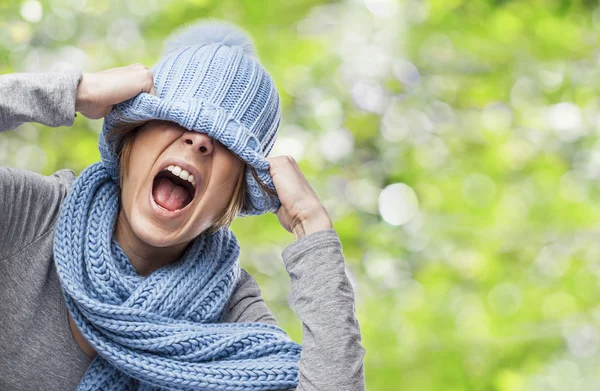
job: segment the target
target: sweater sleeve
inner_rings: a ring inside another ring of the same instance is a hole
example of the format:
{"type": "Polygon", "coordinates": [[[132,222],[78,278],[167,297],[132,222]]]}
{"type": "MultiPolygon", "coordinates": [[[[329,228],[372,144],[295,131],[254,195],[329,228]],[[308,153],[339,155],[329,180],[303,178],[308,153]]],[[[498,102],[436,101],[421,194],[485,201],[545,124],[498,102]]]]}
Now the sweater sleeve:
{"type": "MultiPolygon", "coordinates": [[[[303,337],[301,358],[299,364],[299,384],[295,391],[320,391],[325,390],[348,391],[365,391],[364,368],[364,356],[366,352],[361,343],[360,327],[355,315],[354,291],[346,273],[341,243],[335,229],[328,229],[315,232],[297,240],[283,250],[282,257],[291,281],[291,290],[294,310],[302,322],[303,337]]],[[[225,322],[262,322],[278,325],[260,295],[260,290],[252,277],[244,270],[237,289],[231,298],[225,322]]]]}
{"type": "Polygon", "coordinates": [[[34,73],[19,73],[0,75],[0,131],[11,130],[26,122],[36,122],[50,127],[69,126],[73,125],[76,116],[75,109],[77,88],[83,76],[82,69],[74,68],[56,72],[34,73]]]}

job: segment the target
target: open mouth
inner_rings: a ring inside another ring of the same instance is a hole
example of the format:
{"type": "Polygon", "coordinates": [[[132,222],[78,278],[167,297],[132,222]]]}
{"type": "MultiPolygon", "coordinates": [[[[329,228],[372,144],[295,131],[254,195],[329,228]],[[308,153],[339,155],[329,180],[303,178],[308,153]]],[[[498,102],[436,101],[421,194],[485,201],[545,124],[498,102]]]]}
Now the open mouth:
{"type": "Polygon", "coordinates": [[[191,203],[194,198],[196,190],[195,188],[196,184],[194,177],[186,171],[175,165],[170,165],[159,172],[153,180],[152,196],[156,204],[167,210],[172,212],[180,210],[184,208],[191,203]]]}

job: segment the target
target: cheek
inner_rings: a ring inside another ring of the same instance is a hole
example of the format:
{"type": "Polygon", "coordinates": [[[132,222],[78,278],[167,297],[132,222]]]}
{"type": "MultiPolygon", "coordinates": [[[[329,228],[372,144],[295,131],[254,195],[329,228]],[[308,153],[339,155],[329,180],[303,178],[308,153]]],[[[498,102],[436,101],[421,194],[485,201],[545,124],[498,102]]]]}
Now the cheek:
{"type": "Polygon", "coordinates": [[[122,182],[121,195],[121,206],[122,210],[127,217],[131,217],[131,212],[132,208],[135,203],[135,196],[134,198],[135,193],[134,188],[135,190],[135,183],[132,179],[131,174],[124,178],[122,182]]]}
{"type": "Polygon", "coordinates": [[[172,141],[168,134],[164,134],[160,135],[155,132],[144,132],[138,136],[132,146],[129,157],[128,172],[126,177],[127,185],[124,184],[124,190],[126,187],[129,192],[136,192],[140,191],[142,186],[145,186],[149,178],[150,173],[156,161],[162,152],[172,141]]]}
{"type": "Polygon", "coordinates": [[[217,194],[220,194],[219,201],[225,205],[228,201],[229,197],[223,197],[223,195],[232,195],[242,170],[242,163],[238,161],[235,157],[224,155],[215,160],[215,173],[218,179],[214,182],[212,191],[217,194]]]}
{"type": "Polygon", "coordinates": [[[131,210],[135,202],[141,202],[138,198],[145,195],[146,187],[146,182],[153,163],[151,150],[144,153],[140,153],[134,148],[132,148],[129,158],[127,173],[124,173],[122,181],[121,197],[124,209],[127,215],[130,215],[127,212],[131,210]]]}
{"type": "Polygon", "coordinates": [[[136,193],[139,192],[141,184],[141,178],[139,177],[139,173],[134,172],[130,172],[123,181],[122,186],[122,197],[123,201],[129,203],[133,202],[136,193]]]}
{"type": "Polygon", "coordinates": [[[123,184],[123,192],[129,197],[135,192],[139,191],[145,179],[148,175],[151,166],[151,162],[146,161],[143,157],[139,155],[135,155],[132,153],[129,163],[127,175],[124,177],[123,184]]]}

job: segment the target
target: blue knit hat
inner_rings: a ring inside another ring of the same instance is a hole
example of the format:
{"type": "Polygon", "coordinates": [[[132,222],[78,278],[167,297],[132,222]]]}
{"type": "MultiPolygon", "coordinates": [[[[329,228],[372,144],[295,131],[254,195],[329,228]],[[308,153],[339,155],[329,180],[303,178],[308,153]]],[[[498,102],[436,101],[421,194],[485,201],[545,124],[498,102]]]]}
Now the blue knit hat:
{"type": "MultiPolygon", "coordinates": [[[[114,180],[119,183],[118,143],[114,140],[106,140],[107,133],[116,126],[129,122],[146,121],[157,119],[175,122],[187,129],[204,133],[219,141],[249,165],[255,168],[261,181],[275,192],[266,157],[272,149],[281,117],[279,94],[271,77],[258,61],[251,41],[244,31],[229,23],[213,21],[200,21],[185,25],[177,29],[166,39],[163,57],[152,68],[156,96],[144,92],[128,100],[115,105],[111,113],[105,116],[99,143],[102,162],[114,180]]],[[[261,214],[276,211],[280,205],[279,199],[265,194],[255,180],[250,170],[246,170],[249,206],[239,212],[240,216],[261,214]]]]}

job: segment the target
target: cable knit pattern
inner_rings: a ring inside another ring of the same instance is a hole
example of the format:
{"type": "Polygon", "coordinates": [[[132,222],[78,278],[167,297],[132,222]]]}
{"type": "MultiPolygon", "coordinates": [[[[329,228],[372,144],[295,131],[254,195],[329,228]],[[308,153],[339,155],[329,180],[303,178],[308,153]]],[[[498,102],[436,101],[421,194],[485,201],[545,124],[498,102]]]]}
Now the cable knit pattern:
{"type": "MultiPolygon", "coordinates": [[[[270,390],[296,388],[298,381],[298,364],[302,348],[278,327],[259,323],[219,323],[240,274],[238,242],[230,228],[224,228],[211,235],[203,234],[193,240],[178,261],[155,271],[147,277],[140,276],[113,237],[118,211],[119,166],[117,140],[106,140],[107,131],[122,123],[159,119],[173,121],[188,129],[206,133],[219,141],[257,170],[260,179],[274,190],[266,156],[272,148],[280,118],[279,97],[271,78],[253,56],[253,51],[243,33],[230,25],[211,22],[186,26],[171,37],[163,58],[152,68],[157,96],[144,93],[117,105],[104,121],[99,143],[102,162],[87,167],[75,181],[61,207],[54,243],[55,262],[68,309],[79,330],[98,353],[87,370],[77,390],[270,390]]],[[[278,199],[265,197],[249,171],[246,176],[251,204],[240,215],[254,215],[276,210],[280,204],[278,199]]]]}
{"type": "MultiPolygon", "coordinates": [[[[235,26],[221,22],[200,22],[184,27],[167,37],[165,54],[152,69],[157,96],[142,92],[133,98],[115,105],[110,114],[105,117],[99,141],[99,148],[102,160],[111,177],[117,182],[118,175],[117,140],[105,140],[109,130],[120,124],[136,121],[163,120],[175,122],[187,129],[205,133],[218,140],[248,164],[256,169],[260,180],[272,190],[276,191],[269,172],[269,163],[265,158],[272,149],[281,118],[280,100],[278,92],[271,77],[254,56],[254,50],[246,34],[235,26]]],[[[263,192],[248,169],[246,176],[250,205],[239,212],[239,216],[256,215],[276,211],[281,204],[278,197],[271,197],[263,192]]]]}
{"type": "Polygon", "coordinates": [[[240,275],[239,245],[232,230],[224,228],[211,235],[201,235],[192,241],[179,260],[155,271],[147,277],[140,276],[114,238],[113,232],[118,212],[118,187],[102,163],[95,163],[85,169],[75,181],[61,207],[54,243],[55,262],[68,309],[78,328],[98,353],[79,384],[77,390],[269,390],[295,388],[298,383],[298,365],[302,347],[293,341],[278,327],[260,323],[218,323],[240,275]]]}

